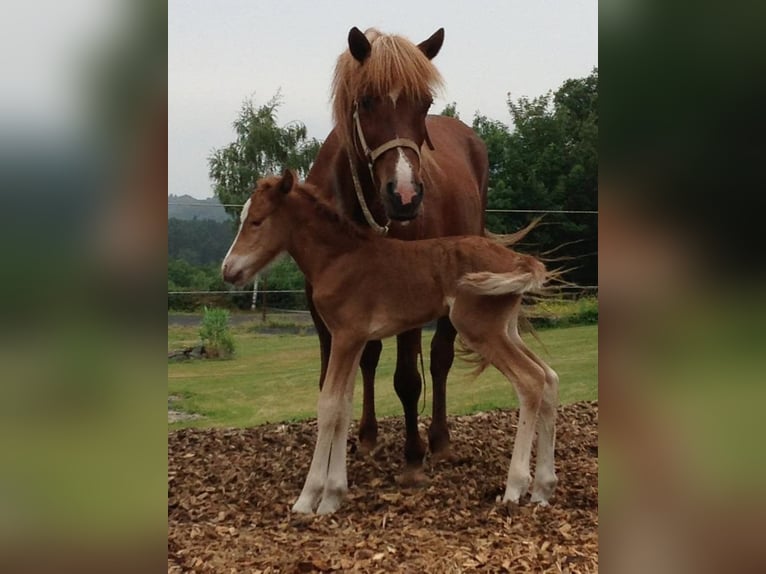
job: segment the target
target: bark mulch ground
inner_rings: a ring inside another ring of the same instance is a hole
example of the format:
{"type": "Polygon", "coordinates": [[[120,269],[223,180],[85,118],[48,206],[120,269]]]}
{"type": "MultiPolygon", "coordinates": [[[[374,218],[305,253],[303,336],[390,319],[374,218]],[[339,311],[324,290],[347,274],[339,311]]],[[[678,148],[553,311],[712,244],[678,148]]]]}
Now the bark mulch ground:
{"type": "Polygon", "coordinates": [[[598,568],[598,402],[585,402],[560,407],[557,422],[557,490],[548,508],[524,502],[513,508],[497,502],[503,493],[518,411],[495,411],[449,418],[455,461],[433,464],[426,460],[427,484],[418,487],[402,488],[395,479],[402,470],[403,422],[400,417],[379,421],[379,447],[372,455],[362,456],[356,449],[356,427],[351,430],[349,444],[349,493],[340,510],[332,516],[297,516],[289,512],[303,485],[312,455],[317,423],[271,424],[249,429],[178,430],[169,434],[168,464],[168,572],[265,573],[288,572],[411,572],[415,573],[484,572],[596,572],[598,568]]]}

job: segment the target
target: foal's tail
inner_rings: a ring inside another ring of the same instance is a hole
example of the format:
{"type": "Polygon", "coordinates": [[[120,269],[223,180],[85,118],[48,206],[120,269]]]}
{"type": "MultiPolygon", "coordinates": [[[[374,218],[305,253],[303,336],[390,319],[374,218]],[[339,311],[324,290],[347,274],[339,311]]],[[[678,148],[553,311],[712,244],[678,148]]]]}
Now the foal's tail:
{"type": "MultiPolygon", "coordinates": [[[[459,291],[476,295],[490,296],[515,294],[519,295],[530,292],[543,292],[546,281],[550,275],[542,262],[530,256],[520,255],[521,259],[518,266],[514,271],[502,273],[484,272],[477,272],[464,275],[460,280],[458,284],[459,291]]],[[[462,338],[458,338],[457,355],[467,362],[476,365],[471,375],[476,377],[486,369],[491,362],[491,358],[483,355],[470,348],[462,338]]]]}
{"type": "Polygon", "coordinates": [[[484,272],[477,272],[464,275],[460,280],[458,285],[462,291],[478,295],[491,295],[520,294],[530,292],[541,292],[549,276],[543,263],[538,260],[528,256],[521,256],[524,258],[518,269],[511,272],[502,273],[484,272]]]}

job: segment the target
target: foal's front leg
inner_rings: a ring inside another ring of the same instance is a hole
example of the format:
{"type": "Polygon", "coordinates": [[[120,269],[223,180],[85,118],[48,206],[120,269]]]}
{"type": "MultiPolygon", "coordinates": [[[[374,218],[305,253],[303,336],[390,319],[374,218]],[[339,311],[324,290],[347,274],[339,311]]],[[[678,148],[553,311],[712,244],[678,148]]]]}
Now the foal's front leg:
{"type": "Polygon", "coordinates": [[[334,337],[325,382],[322,388],[318,403],[318,434],[311,465],[301,494],[292,510],[298,513],[312,513],[318,504],[318,513],[329,513],[337,510],[347,489],[346,460],[346,444],[349,424],[351,416],[354,378],[365,342],[334,337]]]}

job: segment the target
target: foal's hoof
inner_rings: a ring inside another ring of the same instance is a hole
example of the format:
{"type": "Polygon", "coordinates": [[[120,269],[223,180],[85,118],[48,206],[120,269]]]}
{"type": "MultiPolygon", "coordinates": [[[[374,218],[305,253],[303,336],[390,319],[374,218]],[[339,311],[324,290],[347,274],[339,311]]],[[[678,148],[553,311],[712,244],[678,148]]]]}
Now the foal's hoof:
{"type": "Polygon", "coordinates": [[[414,467],[410,468],[406,468],[403,473],[396,477],[396,481],[400,486],[409,487],[414,487],[421,486],[429,482],[429,479],[421,467],[414,467]]]}
{"type": "Polygon", "coordinates": [[[496,500],[498,512],[502,516],[510,517],[514,517],[519,512],[520,504],[509,500],[503,500],[498,496],[496,500]]]}
{"type": "Polygon", "coordinates": [[[299,498],[299,500],[293,505],[292,510],[293,513],[303,515],[308,515],[313,514],[313,508],[311,503],[303,498],[299,498]]]}

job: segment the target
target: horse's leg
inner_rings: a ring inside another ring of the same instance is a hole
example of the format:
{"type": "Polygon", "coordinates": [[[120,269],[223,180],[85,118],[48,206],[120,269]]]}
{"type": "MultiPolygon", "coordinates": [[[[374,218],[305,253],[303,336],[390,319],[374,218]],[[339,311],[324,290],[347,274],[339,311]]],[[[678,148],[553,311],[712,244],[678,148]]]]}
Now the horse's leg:
{"type": "Polygon", "coordinates": [[[420,352],[421,330],[416,329],[400,334],[397,338],[397,360],[394,378],[394,387],[403,407],[405,419],[406,435],[404,451],[406,466],[405,471],[401,478],[401,482],[405,484],[417,483],[425,479],[422,469],[422,465],[426,450],[426,446],[419,433],[418,424],[418,403],[422,386],[422,382],[418,369],[417,357],[420,352]]]}
{"type": "Polygon", "coordinates": [[[477,297],[464,295],[457,297],[452,307],[450,317],[461,336],[472,349],[486,358],[512,382],[519,400],[519,419],[507,479],[503,502],[517,503],[523,494],[527,492],[531,481],[530,471],[531,449],[535,437],[537,417],[542,403],[546,382],[544,370],[534,361],[508,336],[509,321],[512,332],[515,328],[520,300],[518,296],[477,297]]]}
{"type": "Polygon", "coordinates": [[[556,411],[558,400],[558,391],[559,379],[557,373],[525,345],[517,330],[513,329],[509,334],[512,340],[527,356],[541,367],[545,374],[545,386],[537,423],[537,431],[538,435],[536,465],[534,480],[531,495],[531,501],[546,505],[557,484],[557,477],[555,471],[555,433],[556,411]]]}
{"type": "Polygon", "coordinates": [[[435,334],[431,342],[431,359],[430,370],[433,382],[432,397],[433,410],[431,424],[429,428],[429,442],[430,450],[434,459],[450,459],[450,439],[446,416],[446,385],[448,374],[454,359],[454,343],[456,335],[456,331],[448,317],[443,317],[438,320],[435,334]]]}
{"type": "Polygon", "coordinates": [[[378,428],[375,411],[374,386],[375,374],[382,348],[382,341],[369,341],[365,347],[360,364],[363,381],[363,406],[359,429],[360,451],[365,452],[370,452],[375,448],[377,441],[378,428]]]}
{"type": "Polygon", "coordinates": [[[320,393],[317,412],[317,439],[311,464],[302,492],[293,507],[293,512],[304,513],[311,513],[319,502],[319,512],[326,513],[335,511],[339,506],[343,496],[347,490],[346,463],[346,442],[351,411],[354,377],[365,341],[340,341],[335,339],[329,360],[326,381],[320,393]]]}
{"type": "Polygon", "coordinates": [[[326,376],[331,347],[331,335],[324,322],[314,306],[312,298],[313,292],[312,286],[307,282],[305,286],[308,307],[319,339],[320,347],[320,375],[319,384],[320,392],[323,386],[326,376]]]}

